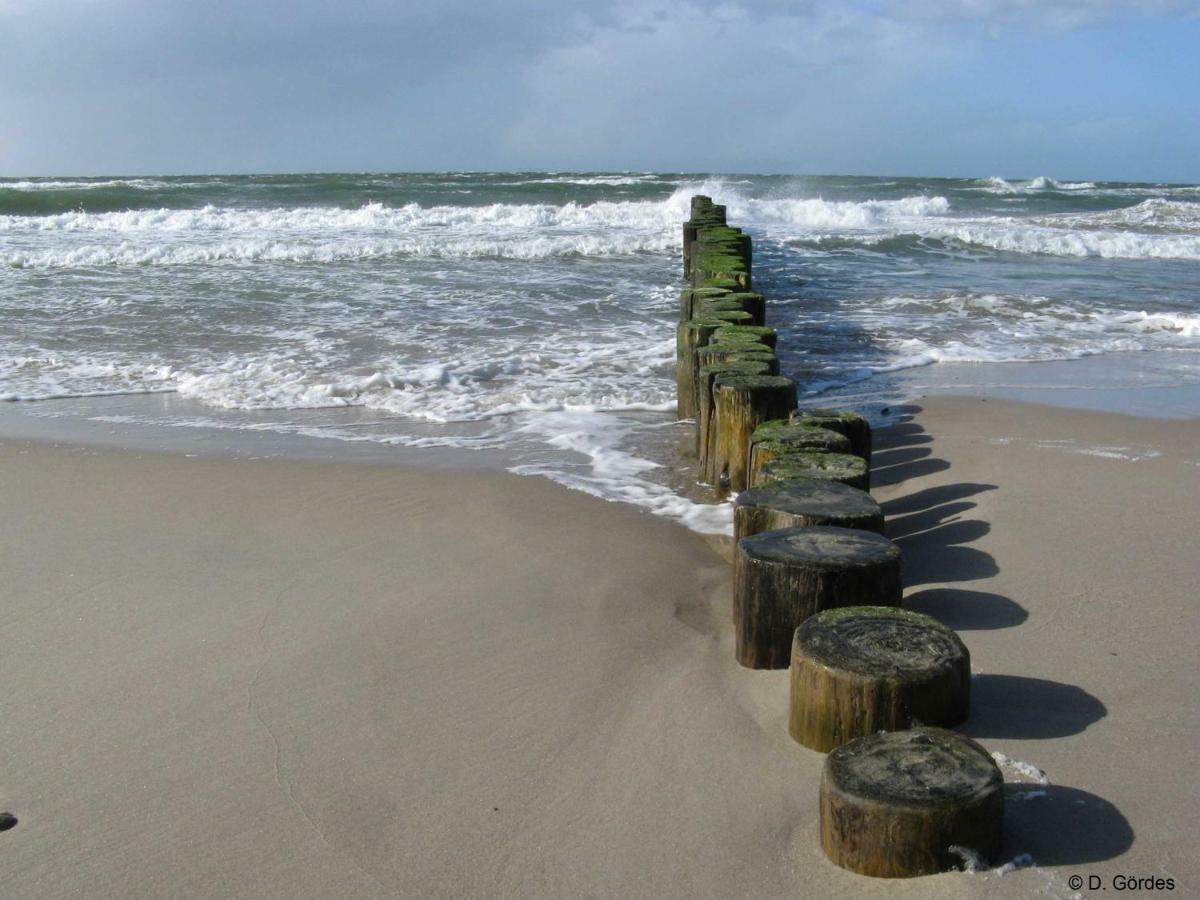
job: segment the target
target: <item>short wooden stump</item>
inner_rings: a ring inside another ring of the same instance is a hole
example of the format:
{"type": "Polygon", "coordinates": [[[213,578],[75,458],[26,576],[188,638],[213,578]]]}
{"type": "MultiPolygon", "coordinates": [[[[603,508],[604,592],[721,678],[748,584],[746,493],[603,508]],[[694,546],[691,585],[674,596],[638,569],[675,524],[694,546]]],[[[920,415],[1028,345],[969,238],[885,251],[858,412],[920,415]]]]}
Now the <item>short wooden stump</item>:
{"type": "Polygon", "coordinates": [[[839,747],[827,756],[820,791],[820,828],[822,849],[833,863],[857,873],[880,877],[911,877],[956,869],[962,864],[965,850],[991,863],[1001,852],[1004,803],[1002,774],[986,750],[972,740],[942,728],[923,728],[871,735],[839,747]]]}
{"type": "Polygon", "coordinates": [[[734,562],[734,610],[736,658],[745,667],[760,669],[788,668],[794,632],[809,616],[828,608],[868,605],[899,605],[901,597],[901,552],[889,539],[873,532],[835,527],[808,527],[762,532],[738,541],[734,562]]]}
{"type": "Polygon", "coordinates": [[[789,731],[794,740],[812,749],[825,753],[850,741],[882,731],[898,731],[920,725],[953,726],[965,720],[969,709],[970,681],[970,653],[955,632],[933,618],[899,608],[874,606],[830,609],[812,616],[795,630],[791,656],[789,731]]]}
{"type": "Polygon", "coordinates": [[[760,532],[796,527],[829,526],[860,529],[880,533],[884,531],[884,517],[878,503],[864,491],[838,482],[814,479],[775,482],[752,488],[739,494],[734,503],[735,541],[760,532]]]}

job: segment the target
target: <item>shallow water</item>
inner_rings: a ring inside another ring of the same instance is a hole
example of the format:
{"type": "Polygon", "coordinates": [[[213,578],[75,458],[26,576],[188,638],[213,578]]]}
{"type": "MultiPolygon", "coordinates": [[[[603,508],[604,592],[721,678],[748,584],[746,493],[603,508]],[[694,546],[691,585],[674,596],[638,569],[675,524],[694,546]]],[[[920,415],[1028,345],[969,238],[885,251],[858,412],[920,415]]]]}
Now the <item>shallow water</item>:
{"type": "Polygon", "coordinates": [[[679,233],[692,193],[710,193],[755,237],[755,287],[769,296],[771,323],[781,329],[782,367],[815,402],[849,401],[869,410],[904,397],[904,379],[890,374],[933,364],[921,383],[955,382],[973,362],[1123,358],[1142,350],[1175,351],[1181,379],[1193,374],[1200,344],[1200,186],[1030,180],[528,173],[0,179],[0,393],[37,417],[94,418],[113,429],[147,426],[317,439],[333,447],[368,442],[395,451],[467,453],[682,519],[699,530],[724,530],[729,511],[709,506],[676,452],[687,430],[673,420],[673,335],[680,266],[679,233]],[[181,402],[131,404],[121,413],[86,397],[166,392],[181,402]]]}

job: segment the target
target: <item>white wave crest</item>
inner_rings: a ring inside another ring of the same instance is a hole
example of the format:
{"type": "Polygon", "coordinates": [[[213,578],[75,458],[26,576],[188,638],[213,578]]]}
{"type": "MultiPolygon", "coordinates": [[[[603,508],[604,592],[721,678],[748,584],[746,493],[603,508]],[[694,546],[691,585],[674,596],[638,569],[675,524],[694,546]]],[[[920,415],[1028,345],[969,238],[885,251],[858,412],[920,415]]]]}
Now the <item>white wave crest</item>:
{"type": "Polygon", "coordinates": [[[765,225],[789,225],[809,229],[872,229],[929,217],[944,216],[951,207],[946,197],[912,196],[894,200],[843,201],[828,201],[820,198],[802,199],[758,199],[734,200],[731,213],[753,223],[765,225]]]}
{"type": "Polygon", "coordinates": [[[1200,259],[1200,234],[1151,234],[1127,231],[1109,231],[1059,228],[1022,222],[1014,219],[970,220],[958,225],[925,231],[925,235],[1008,252],[1073,257],[1093,257],[1117,259],[1170,259],[1193,260],[1200,259]]]}
{"type": "Polygon", "coordinates": [[[1057,192],[1090,191],[1096,189],[1097,185],[1093,182],[1062,182],[1046,176],[1039,176],[1020,183],[1015,183],[998,176],[991,176],[979,182],[981,189],[991,193],[1002,194],[1024,194],[1044,192],[1057,192]]]}
{"type": "Polygon", "coordinates": [[[65,180],[49,179],[0,181],[0,190],[10,190],[32,192],[75,190],[89,190],[115,187],[141,189],[156,189],[185,186],[183,183],[171,183],[149,178],[134,178],[128,179],[65,180]]]}
{"type": "Polygon", "coordinates": [[[494,258],[531,259],[564,256],[607,256],[674,251],[687,200],[678,193],[665,201],[470,206],[390,207],[374,202],[352,209],[318,207],[241,209],[207,206],[196,209],[161,209],[98,213],[80,211],[44,216],[0,216],[0,233],[14,237],[10,247],[0,258],[10,267],[47,268],[118,265],[162,265],[261,260],[326,262],[408,256],[438,258],[494,258]]]}

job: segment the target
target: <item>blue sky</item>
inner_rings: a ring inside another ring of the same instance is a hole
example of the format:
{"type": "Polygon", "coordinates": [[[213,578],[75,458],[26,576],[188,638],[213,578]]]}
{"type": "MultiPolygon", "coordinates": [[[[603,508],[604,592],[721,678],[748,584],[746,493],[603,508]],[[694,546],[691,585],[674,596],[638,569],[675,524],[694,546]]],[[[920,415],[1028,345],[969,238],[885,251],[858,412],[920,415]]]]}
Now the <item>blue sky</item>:
{"type": "Polygon", "coordinates": [[[701,2],[534,0],[407,2],[348,0],[0,0],[0,175],[483,169],[625,170],[896,174],[1200,181],[1200,0],[880,0],[701,2]]]}

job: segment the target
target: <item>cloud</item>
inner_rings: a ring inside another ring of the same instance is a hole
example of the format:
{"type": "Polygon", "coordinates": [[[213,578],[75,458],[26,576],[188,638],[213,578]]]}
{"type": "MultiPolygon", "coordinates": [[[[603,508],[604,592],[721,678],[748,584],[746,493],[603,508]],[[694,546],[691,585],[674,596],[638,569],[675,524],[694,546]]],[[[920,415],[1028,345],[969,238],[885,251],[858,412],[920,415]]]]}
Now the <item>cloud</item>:
{"type": "MultiPolygon", "coordinates": [[[[986,120],[1054,122],[1062,118],[1054,103],[1089,106],[1069,113],[1077,119],[1125,114],[1123,108],[1106,109],[1105,90],[1128,108],[1133,85],[1153,83],[1165,117],[1189,98],[1186,83],[1194,70],[1187,28],[1159,24],[1157,34],[1188,48],[1159,54],[1115,26],[1087,45],[1106,23],[1138,18],[1142,43],[1157,18],[1195,16],[1200,0],[1042,0],[493,0],[0,0],[0,173],[32,173],[547,167],[885,171],[945,164],[944,136],[986,120]]],[[[1181,159],[1188,145],[1185,124],[1173,125],[1181,159]]]]}
{"type": "MultiPolygon", "coordinates": [[[[763,150],[764,137],[793,142],[807,124],[821,128],[846,115],[837,108],[889,93],[889,83],[936,60],[941,53],[924,45],[916,29],[904,23],[863,13],[849,6],[777,4],[740,5],[686,3],[668,7],[626,6],[614,10],[615,23],[591,28],[580,39],[547,53],[526,71],[522,108],[507,133],[506,143],[514,155],[538,154],[577,161],[581,166],[610,152],[638,167],[659,165],[667,153],[646,153],[647,146],[688,158],[698,169],[742,156],[745,165],[779,165],[779,152],[763,150]]],[[[807,135],[807,147],[824,143],[807,135]]],[[[790,152],[804,153],[798,144],[790,152]]]]}
{"type": "Polygon", "coordinates": [[[1195,15],[1200,11],[1200,3],[1192,0],[1074,0],[909,0],[901,8],[903,15],[930,21],[976,21],[1005,26],[1035,25],[1058,30],[1071,30],[1113,20],[1195,15]]]}

